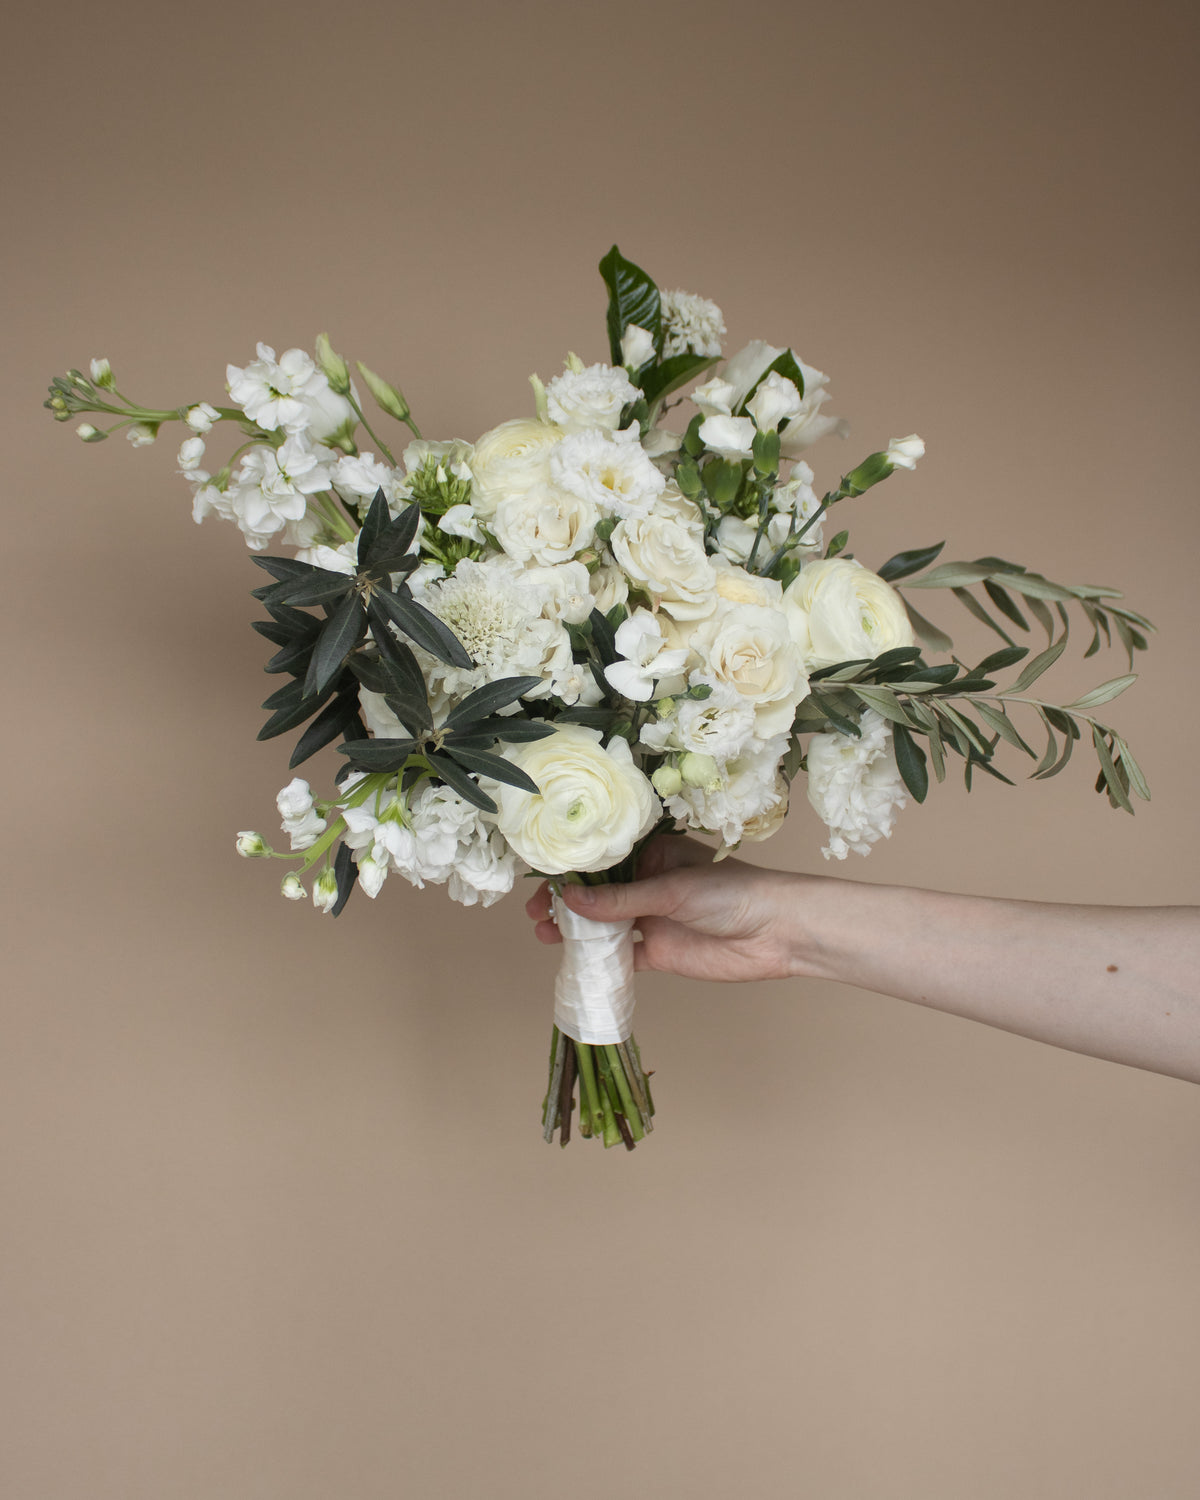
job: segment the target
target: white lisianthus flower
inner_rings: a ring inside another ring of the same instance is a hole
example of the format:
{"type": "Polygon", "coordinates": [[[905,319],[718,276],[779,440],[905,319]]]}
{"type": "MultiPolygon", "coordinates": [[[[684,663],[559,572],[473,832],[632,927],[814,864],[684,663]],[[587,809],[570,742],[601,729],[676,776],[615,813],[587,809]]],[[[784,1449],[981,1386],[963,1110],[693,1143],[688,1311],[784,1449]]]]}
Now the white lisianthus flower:
{"type": "Polygon", "coordinates": [[[729,604],[699,624],[692,638],[692,647],[701,656],[703,677],[734,687],[756,710],[757,732],[762,737],[778,735],[789,730],[798,704],[808,694],[808,681],[782,609],[758,604],[729,604]]]}
{"type": "Polygon", "coordinates": [[[472,482],[471,503],[480,520],[489,521],[501,500],[512,494],[523,494],[536,485],[549,483],[549,458],[564,434],[560,427],[536,420],[518,419],[503,423],[481,436],[475,444],[469,460],[472,482]]]}
{"type": "Polygon", "coordinates": [[[625,370],[599,363],[577,370],[569,368],[551,380],[546,388],[547,409],[550,420],[570,432],[594,428],[618,429],[623,406],[638,400],[640,393],[630,380],[625,370]]]}
{"type": "Polygon", "coordinates": [[[801,397],[794,382],[775,371],[771,371],[760,383],[746,407],[760,431],[776,430],[782,422],[791,420],[800,415],[802,408],[801,397]]]}
{"type": "Polygon", "coordinates": [[[262,445],[253,448],[243,458],[227,499],[250,548],[260,551],[287,522],[300,520],[306,513],[308,496],[330,487],[329,449],[313,449],[299,436],[291,436],[277,449],[262,445]]]}
{"type": "Polygon", "coordinates": [[[308,354],[297,348],[287,350],[277,361],[274,349],[260,342],[257,346],[258,358],[245,367],[227,366],[226,376],[231,398],[245,413],[247,418],[265,431],[283,430],[290,433],[301,432],[310,425],[312,414],[310,407],[302,397],[325,381],[308,354]]]}
{"type": "Polygon", "coordinates": [[[828,376],[797,359],[806,388],[799,413],[789,422],[781,437],[781,453],[783,457],[793,458],[824,436],[832,434],[845,438],[849,431],[849,425],[845,419],[822,414],[821,409],[831,398],[831,393],[827,390],[828,376]]]}
{"type": "Polygon", "coordinates": [[[575,725],[556,725],[554,734],[538,741],[505,747],[505,756],[529,775],[539,788],[537,795],[505,784],[487,783],[499,807],[494,821],[512,849],[534,869],[549,875],[606,870],[623,859],[654,825],[662,809],[647,777],[635,764],[628,743],[617,736],[605,747],[598,731],[575,725]]]}
{"type": "Polygon", "coordinates": [[[491,529],[506,554],[522,563],[532,561],[544,566],[565,562],[591,544],[601,513],[591,497],[537,484],[524,493],[508,495],[498,504],[491,520],[491,529]]]}
{"type": "Polygon", "coordinates": [[[648,330],[635,324],[629,324],[626,328],[620,342],[622,362],[626,369],[635,372],[639,370],[654,357],[654,338],[648,330]]]}
{"type": "Polygon", "coordinates": [[[772,346],[761,340],[752,340],[727,361],[721,373],[721,381],[729,387],[728,399],[730,412],[735,411],[742,405],[757,383],[776,360],[787,351],[785,347],[772,346]]]}
{"type": "Polygon", "coordinates": [[[549,468],[552,485],[595,505],[602,516],[630,517],[648,515],[667,482],[641,447],[634,428],[617,433],[596,429],[576,432],[564,437],[550,455],[549,468]]]}
{"type": "Polygon", "coordinates": [[[822,851],[826,858],[845,859],[850,850],[865,855],[880,838],[890,837],[898,811],[906,806],[907,796],[895,761],[890,724],[873,710],[866,709],[860,721],[861,738],[837,733],[812,735],[807,754],[809,801],[830,831],[830,842],[822,851]]]}
{"type": "Polygon", "coordinates": [[[721,340],[727,331],[721,309],[711,300],[678,289],[661,292],[661,313],[664,331],[663,359],[689,352],[706,358],[719,357],[722,352],[721,340]]]}
{"type": "Polygon", "coordinates": [[[316,813],[311,789],[307,781],[297,777],[277,793],[277,807],[282,819],[282,830],[290,836],[292,851],[309,848],[326,828],[326,821],[316,813]]]}
{"type": "Polygon", "coordinates": [[[460,504],[448,508],[437,520],[437,528],[447,535],[464,538],[480,544],[484,543],[485,538],[474,510],[469,504],[460,504]]]}
{"type": "Polygon", "coordinates": [[[736,388],[730,382],[719,376],[714,376],[710,380],[694,389],[691,398],[696,407],[706,416],[732,415],[734,398],[738,395],[736,388]]]}
{"type": "Polygon", "coordinates": [[[737,461],[750,457],[756,429],[753,421],[749,418],[718,415],[705,418],[698,428],[699,439],[710,449],[733,461],[737,461]]]}
{"type": "Polygon", "coordinates": [[[915,433],[905,438],[890,440],[885,453],[885,458],[892,468],[902,467],[910,470],[914,469],[917,461],[925,452],[925,442],[915,433]]]}
{"type": "Polygon", "coordinates": [[[755,826],[786,798],[786,790],[777,769],[789,742],[784,734],[767,739],[751,738],[742,753],[724,766],[720,785],[694,786],[684,783],[677,794],[667,799],[667,809],[675,818],[694,829],[719,835],[728,850],[742,841],[747,825],[755,826]]]}
{"type": "Polygon", "coordinates": [[[658,682],[674,677],[681,672],[687,659],[687,650],[669,648],[656,618],[649,610],[637,609],[615,631],[615,649],[622,659],[605,668],[605,676],[616,692],[633,701],[646,702],[653,696],[658,682]]]}
{"type": "Polygon", "coordinates": [[[207,433],[219,419],[219,412],[207,402],[200,402],[187,410],[185,418],[186,424],[195,432],[199,434],[207,433]]]}
{"type": "Polygon", "coordinates": [[[756,714],[754,705],[730,684],[693,672],[691,685],[705,684],[711,688],[710,696],[702,699],[679,697],[669,714],[643,726],[640,735],[641,743],[656,753],[690,753],[710,756],[721,766],[740,755],[756,731],[756,714]]]}
{"type": "Polygon", "coordinates": [[[705,551],[702,536],[690,526],[675,518],[652,515],[620,521],[613,531],[609,544],[614,559],[634,585],[648,593],[655,602],[676,619],[697,619],[711,612],[714,605],[715,569],[705,551]]]}
{"type": "Polygon", "coordinates": [[[333,466],[331,483],[338,495],[365,516],[377,492],[383,490],[390,516],[394,519],[410,500],[410,490],[404,475],[394,468],[379,460],[370,451],[356,454],[339,456],[333,466]]]}
{"type": "Polygon", "coordinates": [[[853,559],[834,558],[809,562],[785,592],[783,601],[794,637],[804,653],[806,667],[812,669],[858,659],[872,659],[891,649],[912,646],[915,638],[902,599],[888,583],[853,559]]]}

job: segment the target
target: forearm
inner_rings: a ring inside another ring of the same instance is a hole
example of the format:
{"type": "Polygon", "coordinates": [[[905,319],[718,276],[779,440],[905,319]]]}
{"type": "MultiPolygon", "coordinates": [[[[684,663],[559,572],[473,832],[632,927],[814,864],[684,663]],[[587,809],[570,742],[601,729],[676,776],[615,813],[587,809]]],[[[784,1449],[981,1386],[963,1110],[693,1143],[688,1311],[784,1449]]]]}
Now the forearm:
{"type": "Polygon", "coordinates": [[[1133,908],[1054,905],[964,896],[816,877],[796,877],[786,907],[795,973],[833,979],[955,1014],[1067,1049],[1200,1082],[1200,915],[1193,907],[1133,908]]]}

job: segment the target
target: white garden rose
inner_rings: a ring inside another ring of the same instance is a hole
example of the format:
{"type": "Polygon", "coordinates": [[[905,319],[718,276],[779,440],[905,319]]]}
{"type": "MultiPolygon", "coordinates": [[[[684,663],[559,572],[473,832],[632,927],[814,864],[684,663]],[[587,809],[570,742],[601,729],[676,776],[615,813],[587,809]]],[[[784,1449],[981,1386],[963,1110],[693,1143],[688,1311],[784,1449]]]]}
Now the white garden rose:
{"type": "Polygon", "coordinates": [[[505,553],[516,560],[548,566],[567,561],[592,543],[596,523],[600,518],[596,505],[589,499],[538,483],[522,493],[509,494],[498,503],[491,519],[491,528],[505,553]]]}
{"type": "Polygon", "coordinates": [[[538,794],[500,783],[487,784],[498,806],[495,823],[515,853],[534,869],[548,875],[595,872],[611,868],[630,853],[638,839],[649,832],[661,814],[661,806],[646,776],[634,763],[628,742],[616,736],[604,747],[599,731],[575,725],[558,725],[554,734],[537,741],[505,747],[505,756],[538,784],[538,794]]]}
{"type": "Polygon", "coordinates": [[[806,667],[813,669],[855,659],[872,659],[893,648],[912,646],[915,638],[902,599],[887,582],[854,560],[835,558],[814,561],[806,565],[784,594],[784,608],[789,614],[794,637],[804,650],[806,667]]]}
{"type": "Polygon", "coordinates": [[[480,519],[489,520],[500,502],[509,495],[522,494],[535,486],[547,483],[549,456],[562,437],[562,428],[533,419],[516,419],[501,424],[483,435],[475,444],[469,460],[472,483],[471,503],[480,519]]]}
{"type": "Polygon", "coordinates": [[[664,610],[677,619],[697,619],[711,612],[714,604],[715,570],[705,551],[701,534],[683,521],[653,514],[619,522],[611,535],[609,544],[614,558],[634,585],[643,590],[664,610]]]}
{"type": "Polygon", "coordinates": [[[703,660],[703,676],[735,688],[756,710],[758,735],[765,737],[784,733],[790,728],[798,704],[808,694],[808,681],[782,609],[756,604],[727,605],[698,625],[691,643],[703,660]]]}

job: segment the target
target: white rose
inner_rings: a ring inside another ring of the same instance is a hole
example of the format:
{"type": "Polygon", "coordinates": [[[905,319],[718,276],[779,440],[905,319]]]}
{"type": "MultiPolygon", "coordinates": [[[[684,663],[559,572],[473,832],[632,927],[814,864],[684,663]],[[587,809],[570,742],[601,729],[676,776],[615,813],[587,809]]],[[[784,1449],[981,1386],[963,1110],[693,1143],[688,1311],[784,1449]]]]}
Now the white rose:
{"type": "Polygon", "coordinates": [[[484,520],[490,519],[500,501],[512,494],[521,494],[538,484],[545,484],[549,477],[548,465],[550,454],[562,437],[562,430],[556,426],[530,419],[517,419],[503,423],[483,435],[475,444],[468,461],[473,481],[471,502],[478,516],[484,520]]]}
{"type": "Polygon", "coordinates": [[[510,494],[499,502],[492,518],[492,530],[507,555],[523,562],[532,561],[545,566],[567,561],[592,543],[596,523],[600,518],[596,505],[589,499],[543,485],[536,485],[523,493],[510,494]]]}
{"type": "Polygon", "coordinates": [[[573,725],[560,725],[553,734],[539,741],[507,747],[505,756],[532,778],[539,788],[537,795],[505,784],[489,784],[498,806],[495,823],[513,850],[534,869],[548,875],[602,871],[620,862],[655,824],[662,809],[647,777],[634,763],[628,743],[618,737],[603,747],[599,731],[573,725]]]}
{"type": "Polygon", "coordinates": [[[789,614],[794,637],[805,651],[805,665],[811,669],[859,659],[872,659],[893,648],[913,646],[913,630],[901,598],[889,584],[854,560],[835,558],[815,561],[806,565],[784,594],[784,608],[789,614]]]}
{"type": "Polygon", "coordinates": [[[744,568],[730,564],[725,558],[716,558],[714,562],[717,576],[716,585],[719,598],[733,604],[756,604],[779,609],[782,599],[782,586],[778,581],[747,572],[744,568]]]}
{"type": "Polygon", "coordinates": [[[632,582],[646,591],[667,612],[677,619],[696,619],[711,612],[716,579],[715,570],[705,551],[700,535],[682,522],[668,517],[651,515],[619,522],[613,532],[609,543],[613,556],[632,582]]]}
{"type": "Polygon", "coordinates": [[[758,735],[776,736],[789,730],[798,704],[807,694],[809,685],[782,609],[755,604],[737,604],[724,607],[698,626],[691,642],[704,664],[702,675],[735,688],[756,710],[758,735]]]}
{"type": "Polygon", "coordinates": [[[569,432],[593,428],[618,429],[622,407],[637,400],[640,394],[624,369],[599,363],[579,370],[568,369],[550,381],[546,389],[548,416],[569,432]]]}
{"type": "Polygon", "coordinates": [[[544,618],[568,624],[581,624],[587,620],[596,604],[591,592],[592,580],[583,562],[573,561],[551,566],[528,566],[522,574],[517,575],[519,582],[527,582],[542,591],[542,614],[544,618]]]}

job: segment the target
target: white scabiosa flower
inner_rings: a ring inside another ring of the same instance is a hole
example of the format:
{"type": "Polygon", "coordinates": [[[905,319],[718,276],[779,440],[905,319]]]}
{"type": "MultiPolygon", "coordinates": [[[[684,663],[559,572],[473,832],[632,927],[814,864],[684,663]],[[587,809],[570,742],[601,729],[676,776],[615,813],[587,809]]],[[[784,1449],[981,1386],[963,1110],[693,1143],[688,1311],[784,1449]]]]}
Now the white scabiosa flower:
{"type": "Polygon", "coordinates": [[[569,368],[551,380],[546,388],[547,410],[550,419],[567,431],[579,431],[592,428],[618,429],[623,407],[637,400],[640,393],[630,380],[625,369],[598,363],[578,370],[569,368]]]}
{"type": "Polygon", "coordinates": [[[860,721],[861,738],[837,733],[812,735],[807,752],[809,802],[829,829],[830,839],[822,851],[826,858],[845,859],[851,850],[864,856],[880,838],[890,837],[897,814],[908,801],[895,761],[890,724],[873,710],[866,709],[860,721]]]}
{"type": "MultiPolygon", "coordinates": [[[[677,676],[684,667],[688,654],[686,649],[668,647],[657,618],[649,610],[637,609],[615,631],[615,648],[621,659],[605,668],[605,676],[616,692],[633,701],[646,702],[654,695],[659,682],[677,676]]],[[[664,687],[659,691],[668,692],[670,687],[664,687]]]]}
{"type": "Polygon", "coordinates": [[[718,357],[722,354],[721,340],[727,331],[721,310],[715,303],[700,296],[676,289],[661,293],[661,310],[664,332],[663,358],[670,358],[678,354],[691,353],[707,358],[718,357]]]}
{"type": "Polygon", "coordinates": [[[566,435],[551,453],[549,464],[551,483],[558,488],[593,504],[602,516],[634,517],[648,515],[666,486],[666,479],[639,445],[636,428],[614,434],[598,428],[566,435]]]}

